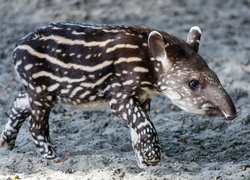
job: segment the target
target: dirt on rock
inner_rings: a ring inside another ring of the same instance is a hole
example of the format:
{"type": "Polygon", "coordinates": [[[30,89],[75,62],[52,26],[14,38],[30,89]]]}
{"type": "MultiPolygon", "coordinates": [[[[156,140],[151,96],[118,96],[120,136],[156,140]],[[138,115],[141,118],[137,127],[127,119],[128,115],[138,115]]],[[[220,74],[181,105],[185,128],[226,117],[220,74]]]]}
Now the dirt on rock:
{"type": "Polygon", "coordinates": [[[19,91],[23,89],[21,82],[14,72],[12,60],[12,53],[18,40],[33,30],[53,22],[72,21],[98,24],[141,25],[164,30],[185,40],[190,27],[196,25],[200,27],[202,31],[200,53],[211,67],[217,74],[223,85],[234,101],[238,112],[238,117],[230,122],[223,117],[212,118],[186,113],[175,106],[166,98],[158,96],[154,98],[150,115],[156,127],[162,147],[162,158],[159,165],[145,170],[140,169],[137,165],[131,143],[129,128],[123,121],[112,114],[108,108],[100,111],[86,112],[78,110],[72,110],[63,105],[58,105],[52,110],[50,118],[50,129],[52,141],[56,148],[57,152],[62,159],[57,161],[42,159],[33,142],[28,129],[28,122],[24,123],[19,133],[14,150],[10,151],[4,147],[0,148],[0,179],[47,179],[145,179],[198,180],[202,179],[233,180],[250,180],[250,0],[222,0],[218,1],[198,0],[157,0],[153,1],[145,0],[98,0],[94,1],[88,0],[73,0],[69,1],[55,0],[18,0],[16,1],[1,1],[0,6],[0,128],[1,132],[7,121],[7,115],[12,102],[19,91]]]}

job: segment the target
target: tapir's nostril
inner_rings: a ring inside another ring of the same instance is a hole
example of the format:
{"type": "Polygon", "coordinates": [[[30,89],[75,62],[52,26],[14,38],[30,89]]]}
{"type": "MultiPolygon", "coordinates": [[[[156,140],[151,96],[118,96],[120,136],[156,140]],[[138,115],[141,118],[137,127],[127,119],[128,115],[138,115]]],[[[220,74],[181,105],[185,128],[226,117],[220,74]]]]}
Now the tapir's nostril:
{"type": "Polygon", "coordinates": [[[229,120],[232,120],[236,118],[237,116],[237,114],[229,116],[225,117],[229,120]]]}

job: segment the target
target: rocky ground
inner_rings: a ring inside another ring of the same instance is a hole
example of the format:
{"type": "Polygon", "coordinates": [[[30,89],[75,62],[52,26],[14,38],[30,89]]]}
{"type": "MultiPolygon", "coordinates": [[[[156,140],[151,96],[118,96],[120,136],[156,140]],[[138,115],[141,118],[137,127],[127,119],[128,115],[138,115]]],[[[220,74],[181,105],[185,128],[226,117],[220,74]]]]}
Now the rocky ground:
{"type": "Polygon", "coordinates": [[[189,28],[194,25],[198,25],[202,30],[200,53],[207,61],[209,65],[218,75],[225,88],[231,96],[237,108],[238,116],[235,120],[229,121],[222,117],[212,118],[189,114],[172,105],[170,101],[162,97],[156,97],[153,101],[151,116],[157,129],[163,150],[161,163],[156,167],[145,170],[140,169],[137,165],[131,145],[129,129],[124,122],[113,115],[109,109],[100,111],[84,112],[77,110],[72,110],[60,104],[52,111],[50,120],[52,141],[57,148],[57,153],[63,157],[62,161],[49,161],[41,158],[31,139],[28,129],[28,123],[25,122],[19,134],[14,151],[9,151],[4,148],[0,148],[0,179],[14,179],[18,177],[22,179],[169,179],[185,179],[250,180],[250,56],[250,0],[222,0],[218,1],[196,0],[157,0],[153,1],[145,0],[98,0],[94,1],[88,0],[73,0],[69,1],[53,0],[18,0],[0,2],[0,120],[0,131],[7,121],[7,114],[12,102],[22,87],[18,77],[14,76],[12,61],[12,53],[16,43],[19,39],[34,29],[56,21],[78,21],[92,23],[142,25],[162,29],[185,40],[189,28]]]}

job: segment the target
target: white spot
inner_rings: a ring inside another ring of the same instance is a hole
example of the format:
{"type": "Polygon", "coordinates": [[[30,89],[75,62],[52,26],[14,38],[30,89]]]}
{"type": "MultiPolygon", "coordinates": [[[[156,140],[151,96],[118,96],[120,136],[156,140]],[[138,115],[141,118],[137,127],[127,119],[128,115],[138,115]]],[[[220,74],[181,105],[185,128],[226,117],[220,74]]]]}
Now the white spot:
{"type": "Polygon", "coordinates": [[[94,79],[95,77],[95,75],[93,74],[91,74],[87,77],[94,79]]]}
{"type": "Polygon", "coordinates": [[[82,99],[88,95],[89,93],[90,95],[90,91],[86,91],[86,92],[80,95],[79,98],[82,99]]]}
{"type": "MultiPolygon", "coordinates": [[[[137,116],[138,118],[142,116],[141,115],[140,113],[137,113],[137,116]]],[[[136,118],[133,118],[133,123],[137,122],[136,121],[136,118]]]]}
{"type": "Polygon", "coordinates": [[[118,92],[120,93],[117,93],[116,97],[118,98],[123,95],[121,94],[123,93],[118,92]]]}
{"type": "Polygon", "coordinates": [[[111,99],[110,103],[112,104],[116,104],[117,102],[117,100],[115,99],[111,99]]]}
{"type": "Polygon", "coordinates": [[[70,97],[70,98],[74,97],[77,93],[78,92],[82,90],[84,88],[80,87],[77,87],[71,92],[70,97]]]}
{"type": "Polygon", "coordinates": [[[60,49],[56,49],[56,51],[54,52],[60,53],[63,51],[60,49]]]}
{"type": "Polygon", "coordinates": [[[122,97],[122,99],[126,99],[128,95],[126,94],[125,93],[122,97]]]}
{"type": "Polygon", "coordinates": [[[128,114],[131,115],[131,111],[132,112],[130,108],[128,110],[128,114]]]}
{"type": "Polygon", "coordinates": [[[42,85],[42,89],[45,90],[47,87],[44,85],[42,85]]]}
{"type": "Polygon", "coordinates": [[[127,110],[130,106],[130,104],[128,102],[126,105],[127,110]]]}
{"type": "Polygon", "coordinates": [[[96,95],[92,95],[94,96],[90,96],[89,99],[91,101],[95,100],[96,99],[96,95]]]}
{"type": "Polygon", "coordinates": [[[44,140],[44,137],[40,135],[38,135],[37,138],[36,136],[37,140],[41,140],[39,141],[44,140]]]}
{"type": "MultiPolygon", "coordinates": [[[[24,79],[21,80],[24,86],[28,86],[28,82],[24,79]]],[[[20,76],[19,75],[19,77],[20,77],[20,76]]]]}
{"type": "Polygon", "coordinates": [[[115,87],[120,87],[122,85],[119,83],[114,83],[110,86],[114,88],[115,87]]]}
{"type": "Polygon", "coordinates": [[[151,85],[152,83],[147,81],[143,81],[142,80],[141,85],[151,85]]]}
{"type": "MultiPolygon", "coordinates": [[[[37,145],[38,145],[38,141],[34,139],[33,138],[33,142],[37,145]]],[[[40,151],[44,149],[42,147],[40,151]]],[[[35,135],[36,137],[36,134],[35,135]]]]}
{"type": "Polygon", "coordinates": [[[43,90],[42,89],[39,85],[37,88],[36,86],[36,92],[39,93],[43,90]]]}
{"type": "Polygon", "coordinates": [[[109,84],[103,91],[103,93],[109,90],[111,86],[109,84]]]}
{"type": "Polygon", "coordinates": [[[33,64],[29,64],[25,66],[24,69],[27,71],[33,67],[33,64]]]}
{"type": "Polygon", "coordinates": [[[59,83],[56,83],[52,85],[47,88],[48,91],[51,92],[57,89],[60,85],[59,83]]]}
{"type": "Polygon", "coordinates": [[[29,88],[33,90],[35,89],[29,82],[29,88]]]}
{"type": "Polygon", "coordinates": [[[91,56],[91,54],[90,54],[86,56],[85,59],[89,59],[91,56]]]}
{"type": "Polygon", "coordinates": [[[118,109],[118,111],[120,111],[124,109],[124,105],[120,105],[118,109]]]}
{"type": "Polygon", "coordinates": [[[131,80],[128,80],[124,82],[121,84],[125,86],[126,85],[130,85],[135,81],[131,80]]]}
{"type": "Polygon", "coordinates": [[[67,94],[69,91],[69,89],[61,89],[60,92],[62,94],[67,94]]]}
{"type": "Polygon", "coordinates": [[[122,115],[123,120],[127,121],[125,120],[129,119],[127,118],[127,114],[124,112],[122,115]]]}
{"type": "Polygon", "coordinates": [[[72,30],[72,34],[77,35],[85,35],[87,33],[83,32],[78,32],[74,30],[73,32],[72,30]]]}
{"type": "Polygon", "coordinates": [[[37,101],[33,101],[34,104],[38,106],[43,106],[41,103],[37,101]]]}
{"type": "Polygon", "coordinates": [[[136,114],[133,114],[133,122],[137,120],[136,114]]]}
{"type": "Polygon", "coordinates": [[[22,60],[18,60],[15,65],[15,68],[18,69],[18,65],[19,67],[22,63],[22,60]]]}

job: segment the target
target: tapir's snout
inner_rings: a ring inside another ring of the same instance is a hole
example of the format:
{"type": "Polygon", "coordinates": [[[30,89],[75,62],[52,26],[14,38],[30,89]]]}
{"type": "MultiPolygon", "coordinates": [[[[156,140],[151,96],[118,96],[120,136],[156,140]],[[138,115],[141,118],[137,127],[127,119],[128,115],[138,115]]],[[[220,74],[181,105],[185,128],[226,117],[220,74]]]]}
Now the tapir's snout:
{"type": "Polygon", "coordinates": [[[207,90],[207,99],[209,99],[212,105],[205,108],[207,109],[206,114],[210,116],[224,115],[228,120],[232,120],[236,118],[237,116],[237,112],[234,104],[231,98],[228,94],[224,89],[223,87],[220,87],[218,92],[218,88],[216,91],[210,90],[212,89],[207,90]]]}
{"type": "Polygon", "coordinates": [[[237,112],[234,104],[230,96],[228,94],[228,96],[225,101],[227,102],[223,103],[222,103],[220,108],[225,117],[229,120],[232,120],[236,118],[237,116],[237,112]]]}

